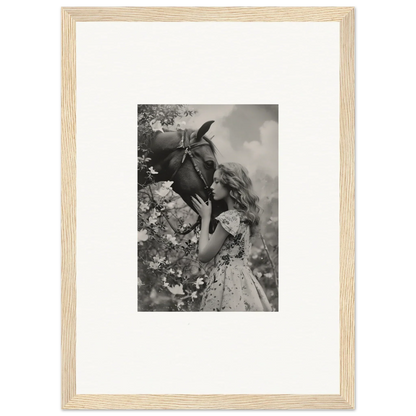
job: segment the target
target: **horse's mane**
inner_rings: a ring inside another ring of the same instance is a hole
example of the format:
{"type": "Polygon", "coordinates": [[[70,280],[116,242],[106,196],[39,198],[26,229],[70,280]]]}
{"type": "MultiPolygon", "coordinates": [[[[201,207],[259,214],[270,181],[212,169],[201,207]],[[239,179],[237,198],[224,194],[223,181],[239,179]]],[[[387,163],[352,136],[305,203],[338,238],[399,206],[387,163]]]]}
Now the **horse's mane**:
{"type": "Polygon", "coordinates": [[[218,149],[213,142],[212,139],[210,139],[204,136],[205,137],[203,137],[206,142],[207,142],[211,149],[211,150],[216,157],[219,151],[218,150],[218,149]]]}

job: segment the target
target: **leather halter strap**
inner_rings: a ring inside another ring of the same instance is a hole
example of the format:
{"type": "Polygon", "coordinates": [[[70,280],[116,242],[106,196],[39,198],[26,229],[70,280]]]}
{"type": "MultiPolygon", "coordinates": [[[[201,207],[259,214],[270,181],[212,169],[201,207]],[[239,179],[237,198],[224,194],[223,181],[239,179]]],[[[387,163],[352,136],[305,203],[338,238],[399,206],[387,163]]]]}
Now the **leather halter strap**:
{"type": "Polygon", "coordinates": [[[172,181],[185,161],[187,156],[189,156],[195,170],[200,178],[204,184],[204,190],[210,189],[210,187],[207,183],[201,171],[198,167],[195,161],[195,156],[191,150],[204,145],[210,146],[207,142],[199,142],[191,144],[190,143],[187,130],[183,130],[181,140],[176,150],[184,150],[184,153],[182,157],[180,165],[176,169],[172,175],[170,180],[172,181]]]}

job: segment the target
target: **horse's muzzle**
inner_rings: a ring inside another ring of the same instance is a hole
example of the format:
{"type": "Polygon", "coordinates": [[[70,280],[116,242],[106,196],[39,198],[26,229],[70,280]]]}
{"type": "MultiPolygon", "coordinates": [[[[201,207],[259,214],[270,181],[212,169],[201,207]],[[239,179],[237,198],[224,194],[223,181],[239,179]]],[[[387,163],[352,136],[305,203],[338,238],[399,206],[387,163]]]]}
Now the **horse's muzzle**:
{"type": "Polygon", "coordinates": [[[208,192],[208,198],[207,203],[208,201],[209,200],[213,201],[213,190],[209,189],[208,192]]]}

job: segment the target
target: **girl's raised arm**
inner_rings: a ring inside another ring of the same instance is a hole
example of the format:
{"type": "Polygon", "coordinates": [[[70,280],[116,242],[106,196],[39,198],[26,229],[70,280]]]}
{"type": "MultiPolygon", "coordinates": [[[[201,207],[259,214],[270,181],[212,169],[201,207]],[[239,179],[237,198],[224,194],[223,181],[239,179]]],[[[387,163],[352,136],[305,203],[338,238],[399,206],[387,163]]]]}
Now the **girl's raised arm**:
{"type": "Polygon", "coordinates": [[[213,234],[209,240],[209,219],[207,220],[202,219],[201,226],[201,234],[199,242],[199,254],[198,256],[200,261],[205,263],[211,260],[218,252],[222,246],[229,233],[222,227],[221,223],[218,224],[213,234]]]}
{"type": "Polygon", "coordinates": [[[209,226],[212,207],[210,201],[206,204],[197,194],[196,197],[192,197],[193,204],[196,210],[201,217],[201,233],[199,241],[199,260],[204,263],[209,261],[217,254],[229,233],[222,227],[220,223],[217,226],[211,238],[209,238],[209,226]]]}

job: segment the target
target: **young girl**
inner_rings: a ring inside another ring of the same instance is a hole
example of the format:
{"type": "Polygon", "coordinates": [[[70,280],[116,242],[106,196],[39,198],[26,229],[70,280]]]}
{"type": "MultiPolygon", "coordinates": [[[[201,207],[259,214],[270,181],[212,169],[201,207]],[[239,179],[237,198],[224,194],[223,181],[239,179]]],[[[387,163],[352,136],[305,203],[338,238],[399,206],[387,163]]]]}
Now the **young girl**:
{"type": "Polygon", "coordinates": [[[272,311],[271,306],[262,287],[249,268],[248,261],[251,246],[250,239],[259,223],[259,214],[258,197],[254,194],[251,180],[246,169],[238,163],[226,163],[218,166],[214,174],[213,183],[211,187],[214,201],[224,199],[229,209],[215,218],[219,221],[215,231],[210,238],[208,233],[211,213],[211,202],[206,203],[198,196],[192,199],[194,206],[201,218],[201,233],[199,243],[199,260],[206,263],[215,257],[215,265],[208,279],[206,288],[203,294],[200,311],[272,311]]]}

